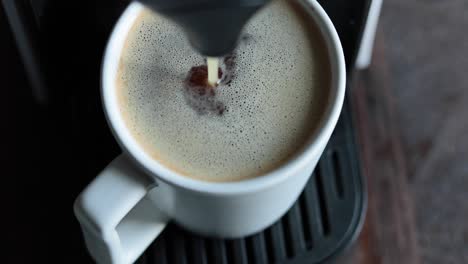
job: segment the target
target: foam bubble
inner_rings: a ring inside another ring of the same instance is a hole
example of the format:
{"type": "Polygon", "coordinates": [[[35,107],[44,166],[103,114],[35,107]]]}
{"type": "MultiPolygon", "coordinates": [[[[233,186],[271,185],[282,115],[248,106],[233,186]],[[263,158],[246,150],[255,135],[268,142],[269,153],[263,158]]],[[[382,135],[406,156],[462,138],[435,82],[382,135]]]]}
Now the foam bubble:
{"type": "Polygon", "coordinates": [[[230,81],[216,87],[216,100],[223,103],[225,110],[222,115],[206,113],[201,114],[189,106],[184,91],[184,80],[192,67],[204,64],[205,59],[194,51],[188,43],[182,30],[166,19],[151,12],[145,12],[137,21],[127,39],[126,52],[122,55],[118,82],[121,108],[126,124],[145,151],[167,166],[185,175],[210,181],[232,181],[260,175],[279,166],[303,145],[321,116],[329,80],[326,56],[321,54],[323,42],[316,33],[311,33],[309,22],[301,18],[290,3],[285,1],[274,1],[258,13],[247,25],[239,45],[233,57],[220,61],[220,66],[224,74],[232,74],[230,81]]]}

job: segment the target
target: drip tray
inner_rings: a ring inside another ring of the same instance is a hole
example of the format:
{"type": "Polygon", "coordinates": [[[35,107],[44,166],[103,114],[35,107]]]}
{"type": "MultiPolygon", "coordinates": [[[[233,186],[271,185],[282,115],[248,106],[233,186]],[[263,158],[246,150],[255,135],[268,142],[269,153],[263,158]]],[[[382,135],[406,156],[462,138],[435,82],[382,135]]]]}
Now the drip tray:
{"type": "Polygon", "coordinates": [[[193,234],[172,223],[163,232],[137,261],[137,263],[157,264],[189,263],[212,264],[220,264],[307,263],[322,263],[327,262],[337,256],[354,241],[359,233],[363,221],[367,198],[362,177],[360,173],[349,105],[345,102],[342,114],[332,137],[323,155],[300,197],[287,214],[273,225],[262,232],[245,238],[230,240],[214,239],[201,237],[193,234]]]}

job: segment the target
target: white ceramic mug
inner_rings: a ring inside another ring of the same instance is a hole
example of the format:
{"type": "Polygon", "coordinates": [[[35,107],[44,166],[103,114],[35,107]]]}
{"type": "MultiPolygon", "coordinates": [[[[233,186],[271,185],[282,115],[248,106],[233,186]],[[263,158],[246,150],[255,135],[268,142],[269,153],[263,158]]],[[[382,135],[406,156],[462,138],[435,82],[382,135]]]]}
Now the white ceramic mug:
{"type": "Polygon", "coordinates": [[[203,235],[230,238],[246,236],[262,230],[278,220],[293,204],[299,196],[317,163],[335,127],[342,107],[345,91],[345,63],[340,41],[332,23],[324,11],[315,0],[304,0],[303,4],[319,28],[325,40],[331,66],[331,85],[322,89],[330,89],[330,95],[319,127],[307,143],[303,151],[275,170],[259,177],[235,182],[213,183],[182,176],[159,163],[144,152],[127,129],[118,108],[115,82],[120,58],[127,34],[144,7],[136,1],[130,4],[117,23],[111,35],[106,48],[102,69],[102,97],[107,120],[124,153],[111,162],[79,196],[74,205],[75,214],[80,223],[88,250],[98,263],[133,263],[160,233],[171,219],[187,229],[203,235]]]}

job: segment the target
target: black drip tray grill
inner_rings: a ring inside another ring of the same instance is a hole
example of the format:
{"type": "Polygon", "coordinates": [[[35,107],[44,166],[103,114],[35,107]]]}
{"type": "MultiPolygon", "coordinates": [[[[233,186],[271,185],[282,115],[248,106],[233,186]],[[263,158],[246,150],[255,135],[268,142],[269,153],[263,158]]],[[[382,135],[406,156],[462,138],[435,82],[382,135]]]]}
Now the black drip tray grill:
{"type": "Polygon", "coordinates": [[[355,157],[357,153],[347,103],[341,116],[336,129],[323,155],[300,197],[287,214],[273,225],[262,232],[245,238],[230,240],[204,238],[184,230],[175,224],[171,223],[138,260],[137,263],[159,263],[240,264],[287,263],[323,263],[333,258],[354,241],[361,228],[366,199],[363,183],[355,157]]]}

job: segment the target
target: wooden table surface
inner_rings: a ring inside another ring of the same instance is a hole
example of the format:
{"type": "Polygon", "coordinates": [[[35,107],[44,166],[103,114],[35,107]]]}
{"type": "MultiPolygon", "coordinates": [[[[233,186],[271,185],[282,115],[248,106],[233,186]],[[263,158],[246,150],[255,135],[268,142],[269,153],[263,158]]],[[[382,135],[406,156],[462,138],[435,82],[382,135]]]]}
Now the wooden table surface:
{"type": "Polygon", "coordinates": [[[365,224],[356,244],[345,254],[339,259],[338,263],[385,264],[402,263],[421,264],[417,242],[417,232],[415,226],[414,206],[407,180],[407,171],[400,138],[395,120],[395,103],[391,91],[391,81],[389,69],[385,55],[385,41],[381,30],[378,30],[372,64],[367,70],[356,72],[353,78],[352,102],[362,165],[362,170],[367,181],[368,195],[368,209],[365,224]]]}

